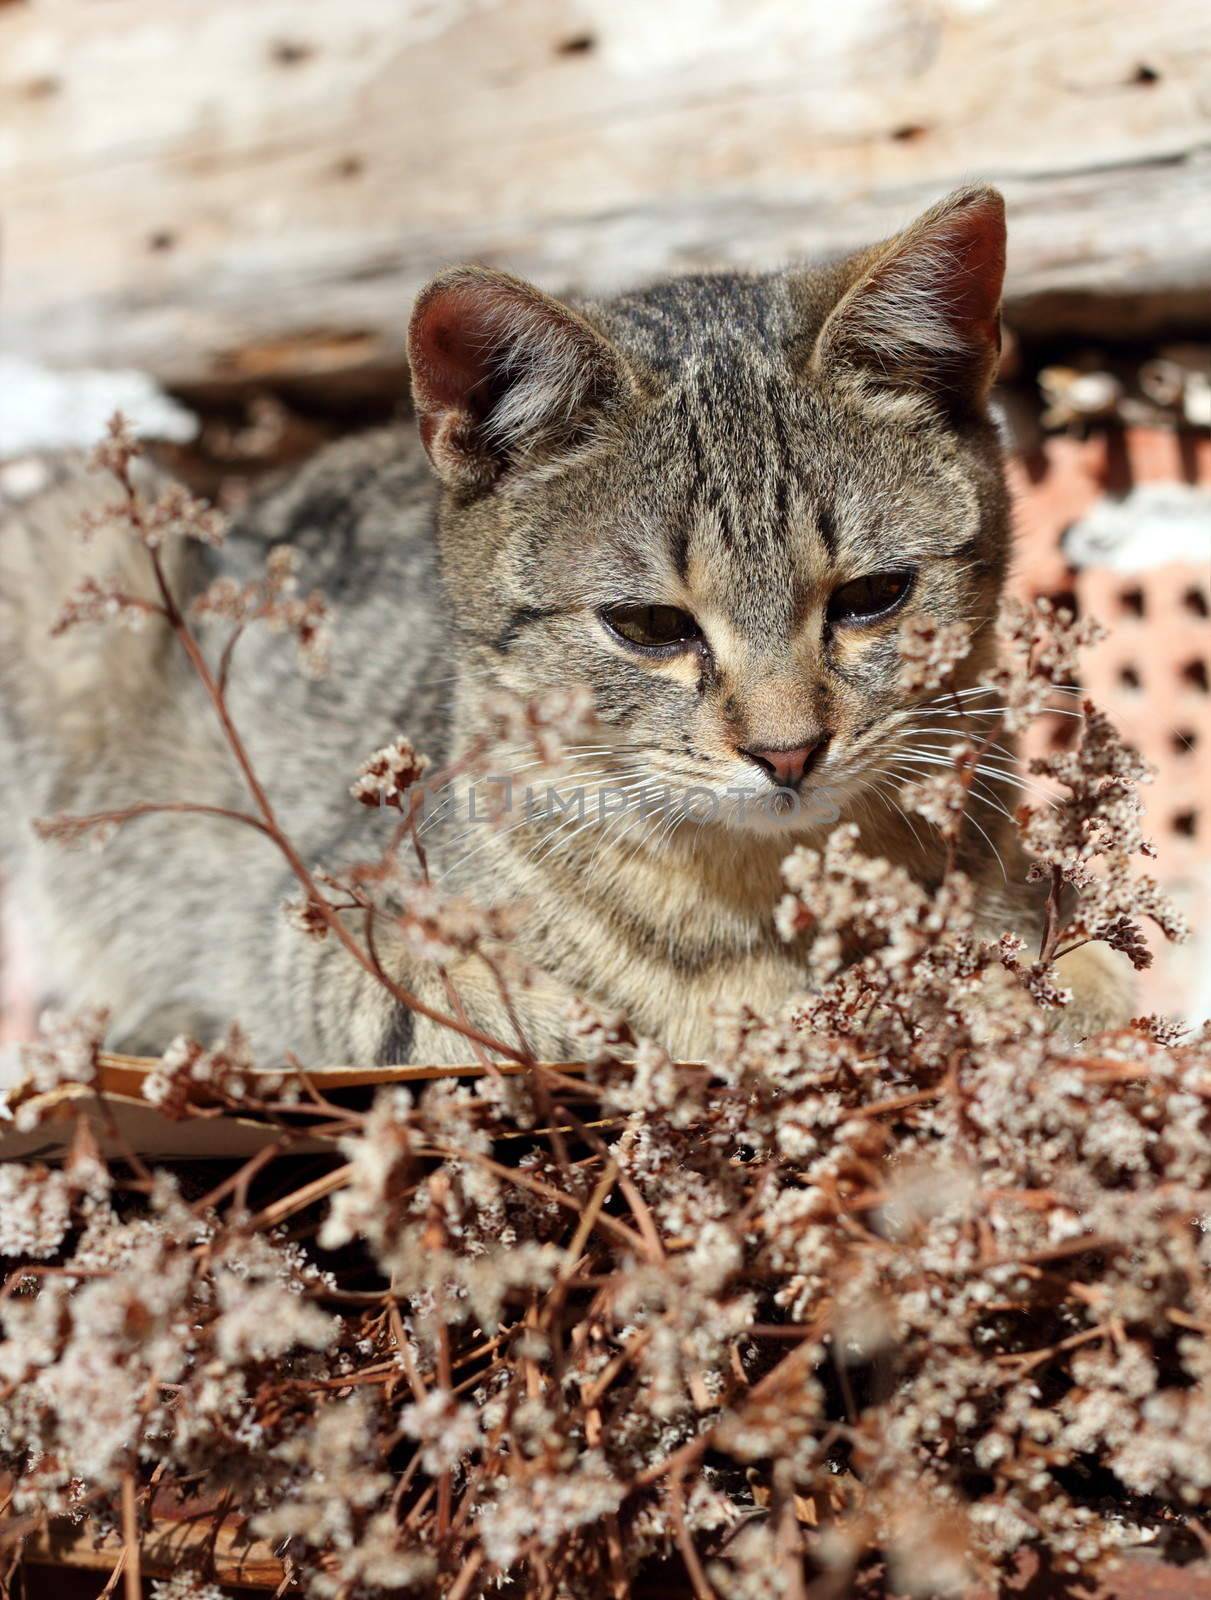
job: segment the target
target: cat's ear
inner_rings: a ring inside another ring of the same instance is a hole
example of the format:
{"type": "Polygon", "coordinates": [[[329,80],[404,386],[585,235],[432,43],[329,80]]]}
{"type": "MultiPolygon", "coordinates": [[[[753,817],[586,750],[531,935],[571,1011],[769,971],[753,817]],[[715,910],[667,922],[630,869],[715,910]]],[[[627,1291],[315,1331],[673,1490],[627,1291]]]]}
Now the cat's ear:
{"type": "Polygon", "coordinates": [[[411,321],[408,346],[414,398],[422,441],[438,473],[450,484],[470,489],[490,486],[512,462],[536,447],[557,447],[578,437],[588,422],[622,403],[631,388],[622,358],[609,342],[576,312],[520,280],[500,272],[466,266],[443,273],[420,294],[411,321]]]}
{"type": "Polygon", "coordinates": [[[822,373],[856,372],[877,384],[932,396],[951,411],[969,412],[981,409],[997,370],[1000,348],[1000,308],[1005,262],[1005,221],[1003,197],[993,188],[983,186],[960,189],[920,217],[901,234],[855,259],[852,282],[824,324],[813,351],[812,368],[822,373]]]}

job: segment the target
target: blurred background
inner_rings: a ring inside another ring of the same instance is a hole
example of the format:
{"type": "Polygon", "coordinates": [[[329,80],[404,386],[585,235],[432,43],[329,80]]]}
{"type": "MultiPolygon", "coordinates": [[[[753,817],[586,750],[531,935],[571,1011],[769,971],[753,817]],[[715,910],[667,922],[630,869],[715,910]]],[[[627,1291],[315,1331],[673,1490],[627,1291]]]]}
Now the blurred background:
{"type": "MultiPolygon", "coordinates": [[[[38,490],[46,451],[92,441],[119,404],[194,486],[235,504],[261,475],[299,461],[331,436],[405,412],[404,336],[413,292],[438,267],[466,259],[507,267],[557,292],[608,292],[666,272],[724,265],[757,267],[869,243],[966,178],[999,183],[1011,211],[1006,354],[998,401],[1011,444],[1021,544],[1014,586],[1098,613],[1112,631],[1090,660],[1087,683],[1159,769],[1147,798],[1161,876],[1203,931],[1211,927],[1211,7],[1202,0],[454,0],[0,0],[0,496],[17,501],[38,490]]],[[[1160,953],[1144,1008],[1211,1014],[1211,943],[1160,953]]]]}

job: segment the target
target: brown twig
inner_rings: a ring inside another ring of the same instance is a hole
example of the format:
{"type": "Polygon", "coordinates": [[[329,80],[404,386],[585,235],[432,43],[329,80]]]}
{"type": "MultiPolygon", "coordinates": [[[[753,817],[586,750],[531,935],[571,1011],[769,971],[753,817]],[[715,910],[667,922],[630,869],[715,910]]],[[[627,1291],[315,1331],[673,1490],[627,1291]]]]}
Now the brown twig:
{"type": "Polygon", "coordinates": [[[133,1469],[128,1469],[123,1475],[121,1493],[125,1592],[127,1600],[142,1600],[141,1562],[140,1537],[138,1523],[137,1496],[136,1482],[133,1469]]]}

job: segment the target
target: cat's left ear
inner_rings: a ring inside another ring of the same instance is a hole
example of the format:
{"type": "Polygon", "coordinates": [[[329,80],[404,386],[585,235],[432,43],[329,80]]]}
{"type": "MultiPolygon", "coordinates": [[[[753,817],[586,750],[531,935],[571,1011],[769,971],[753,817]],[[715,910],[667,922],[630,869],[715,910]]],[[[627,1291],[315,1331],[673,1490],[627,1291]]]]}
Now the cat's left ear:
{"type": "Polygon", "coordinates": [[[501,272],[465,266],[442,274],[421,293],[412,316],[408,345],[413,393],[422,441],[439,475],[453,487],[473,491],[488,488],[516,460],[537,448],[558,449],[583,436],[585,428],[622,404],[633,389],[620,354],[583,316],[521,280],[501,272]]]}
{"type": "Polygon", "coordinates": [[[980,411],[996,373],[1000,350],[1000,307],[1004,274],[1006,233],[1003,197],[993,188],[979,186],[959,190],[923,215],[901,234],[855,259],[853,279],[822,328],[812,354],[812,368],[821,373],[857,373],[874,383],[929,395],[953,413],[980,411]]]}

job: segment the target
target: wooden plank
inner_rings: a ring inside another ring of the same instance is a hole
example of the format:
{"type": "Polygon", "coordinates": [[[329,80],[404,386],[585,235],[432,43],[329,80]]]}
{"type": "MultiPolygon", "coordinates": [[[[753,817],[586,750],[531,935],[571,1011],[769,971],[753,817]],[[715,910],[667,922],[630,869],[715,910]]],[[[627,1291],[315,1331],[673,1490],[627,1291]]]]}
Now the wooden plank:
{"type": "MultiPolygon", "coordinates": [[[[1181,1566],[1138,1553],[1128,1553],[1099,1581],[1081,1585],[1088,1600],[1211,1600],[1211,1570],[1205,1562],[1181,1566]]],[[[110,1573],[123,1552],[120,1537],[87,1523],[77,1527],[56,1522],[51,1533],[39,1531],[28,1538],[23,1554],[23,1568],[36,1569],[44,1564],[59,1571],[74,1569],[110,1573]]],[[[199,1508],[187,1504],[173,1517],[157,1516],[141,1548],[141,1564],[145,1575],[167,1577],[211,1558],[210,1523],[183,1520],[199,1508]]],[[[286,1571],[265,1541],[251,1540],[242,1528],[225,1523],[213,1548],[214,1574],[220,1582],[253,1591],[278,1591],[286,1571]]],[[[1030,1594],[1036,1600],[1061,1600],[1073,1594],[1071,1581],[1056,1573],[1040,1573],[1033,1551],[1018,1561],[1019,1573],[1002,1593],[1030,1594]]],[[[691,1590],[680,1572],[660,1567],[660,1576],[638,1573],[636,1593],[640,1600],[688,1600],[691,1590]]],[[[990,1591],[982,1588],[969,1600],[995,1600],[990,1591]]],[[[58,1596],[59,1591],[31,1589],[31,1600],[41,1593],[58,1596]]]]}
{"type": "Polygon", "coordinates": [[[847,248],[890,231],[949,186],[976,175],[1002,182],[1011,203],[1010,307],[1022,327],[1103,326],[1126,315],[1141,329],[1174,317],[1211,325],[1211,9],[1201,0],[798,0],[443,0],[208,0],[206,7],[166,7],[154,0],[0,6],[0,178],[5,236],[0,300],[7,346],[52,362],[130,363],[184,384],[398,367],[410,298],[429,273],[455,259],[505,264],[556,289],[603,292],[670,270],[721,264],[765,266],[793,254],[847,248]]]}
{"type": "MultiPolygon", "coordinates": [[[[143,1080],[160,1066],[159,1059],[107,1053],[100,1056],[98,1080],[104,1103],[87,1084],[68,1082],[40,1093],[19,1082],[6,1093],[0,1128],[0,1161],[61,1158],[70,1145],[78,1116],[87,1116],[99,1146],[108,1154],[120,1153],[123,1145],[151,1159],[243,1159],[278,1139],[282,1128],[251,1113],[182,1117],[170,1115],[142,1097],[143,1080]],[[14,1111],[34,1112],[28,1126],[14,1111]],[[115,1126],[120,1142],[112,1137],[115,1126]]],[[[308,1081],[325,1096],[358,1087],[422,1083],[448,1078],[475,1079],[487,1075],[484,1065],[471,1064],[413,1065],[376,1068],[337,1066],[308,1070],[308,1081]]],[[[301,1130],[290,1144],[292,1154],[309,1154],[332,1149],[333,1139],[301,1130]]],[[[587,1071],[584,1063],[544,1063],[565,1076],[581,1076],[587,1071]]],[[[513,1062],[500,1062],[491,1069],[502,1076],[525,1074],[530,1068],[513,1062]]],[[[198,1085],[196,1105],[207,1106],[205,1085],[198,1085]]],[[[700,1070],[700,1063],[678,1063],[683,1069],[700,1070]]]]}
{"type": "MultiPolygon", "coordinates": [[[[141,1567],[145,1576],[169,1578],[196,1565],[213,1564],[213,1573],[220,1583],[254,1591],[278,1591],[286,1570],[267,1542],[250,1538],[244,1527],[231,1520],[224,1523],[212,1547],[212,1522],[208,1518],[192,1522],[185,1520],[186,1514],[199,1508],[186,1504],[173,1516],[157,1516],[141,1547],[141,1567]]],[[[91,1522],[78,1525],[56,1522],[29,1535],[23,1550],[23,1565],[85,1570],[100,1574],[110,1573],[122,1556],[123,1542],[118,1533],[102,1531],[91,1522]]],[[[56,1592],[48,1587],[44,1592],[49,1596],[56,1592]]]]}

